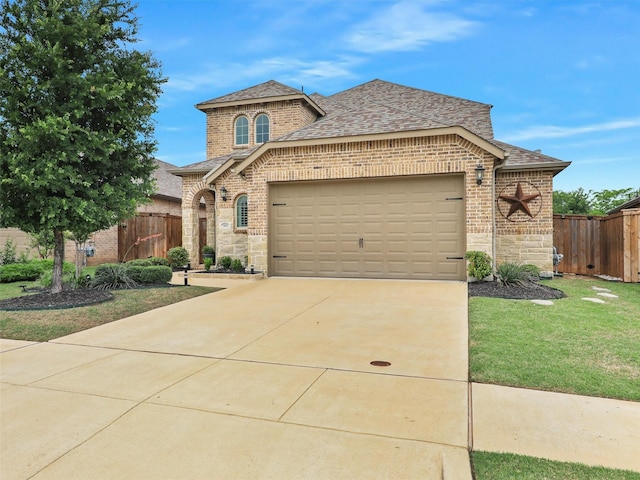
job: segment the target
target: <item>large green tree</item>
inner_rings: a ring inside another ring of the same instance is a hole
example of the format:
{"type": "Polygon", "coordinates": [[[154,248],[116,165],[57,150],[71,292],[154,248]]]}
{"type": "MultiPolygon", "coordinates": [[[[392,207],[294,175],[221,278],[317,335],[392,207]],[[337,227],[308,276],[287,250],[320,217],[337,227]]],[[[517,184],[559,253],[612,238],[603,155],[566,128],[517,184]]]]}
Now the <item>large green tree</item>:
{"type": "Polygon", "coordinates": [[[64,232],[90,232],[108,228],[120,220],[134,215],[139,203],[144,202],[154,190],[153,176],[155,143],[152,117],[163,81],[159,64],[150,53],[135,50],[138,22],[129,0],[0,0],[0,226],[14,226],[31,233],[52,231],[55,239],[53,292],[62,291],[62,264],[64,257],[64,232]]]}

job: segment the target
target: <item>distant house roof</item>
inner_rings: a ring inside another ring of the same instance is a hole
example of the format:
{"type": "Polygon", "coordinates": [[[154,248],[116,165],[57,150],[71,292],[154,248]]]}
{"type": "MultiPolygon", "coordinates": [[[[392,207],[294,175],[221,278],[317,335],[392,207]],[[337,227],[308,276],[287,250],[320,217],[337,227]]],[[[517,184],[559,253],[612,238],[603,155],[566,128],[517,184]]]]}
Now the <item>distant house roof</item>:
{"type": "Polygon", "coordinates": [[[186,173],[220,173],[233,163],[251,157],[247,162],[269,148],[277,148],[282,144],[292,142],[313,142],[368,135],[387,135],[433,130],[434,134],[438,132],[460,132],[467,137],[506,158],[503,168],[516,170],[531,169],[547,169],[559,172],[571,163],[556,158],[508,144],[494,139],[490,113],[492,105],[436,93],[376,79],[327,97],[317,93],[308,95],[273,80],[201,103],[195,106],[203,110],[220,106],[254,103],[258,100],[285,97],[305,98],[322,115],[315,122],[297,130],[273,139],[264,144],[242,152],[236,152],[183,167],[170,172],[178,175],[186,173]]]}
{"type": "Polygon", "coordinates": [[[153,196],[179,200],[181,201],[182,195],[182,180],[169,172],[179,167],[168,163],[155,158],[155,162],[158,168],[154,171],[154,175],[156,182],[157,191],[153,196]]]}
{"type": "Polygon", "coordinates": [[[619,206],[607,212],[607,215],[609,215],[620,212],[620,211],[628,209],[640,208],[640,196],[630,200],[619,206]]]}

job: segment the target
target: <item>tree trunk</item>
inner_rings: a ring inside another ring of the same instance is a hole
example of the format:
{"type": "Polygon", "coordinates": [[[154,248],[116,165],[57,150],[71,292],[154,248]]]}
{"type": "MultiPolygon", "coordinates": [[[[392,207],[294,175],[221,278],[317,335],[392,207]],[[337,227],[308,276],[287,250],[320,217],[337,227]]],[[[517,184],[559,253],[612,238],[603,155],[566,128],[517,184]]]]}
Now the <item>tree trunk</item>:
{"type": "Polygon", "coordinates": [[[64,245],[64,232],[61,230],[54,230],[54,260],[51,293],[58,293],[62,292],[63,280],[64,245]]]}

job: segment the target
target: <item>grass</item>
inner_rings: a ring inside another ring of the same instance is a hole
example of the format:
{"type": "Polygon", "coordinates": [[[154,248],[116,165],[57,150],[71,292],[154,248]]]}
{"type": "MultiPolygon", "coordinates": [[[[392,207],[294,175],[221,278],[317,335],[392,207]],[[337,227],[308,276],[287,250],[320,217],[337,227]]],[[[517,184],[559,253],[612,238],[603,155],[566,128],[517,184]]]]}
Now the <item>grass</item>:
{"type": "Polygon", "coordinates": [[[555,300],[553,306],[539,306],[528,301],[475,297],[469,300],[470,336],[470,373],[471,381],[626,400],[640,401],[640,348],[640,285],[609,282],[587,277],[565,277],[552,280],[547,284],[566,292],[567,298],[555,300]],[[620,297],[616,299],[605,299],[606,305],[582,301],[581,297],[597,297],[592,285],[607,288],[620,297]]]}
{"type": "Polygon", "coordinates": [[[512,454],[480,452],[473,452],[472,457],[476,476],[476,480],[614,480],[640,480],[640,473],[628,471],[587,466],[582,464],[559,462],[531,457],[512,454]]]}
{"type": "MultiPolygon", "coordinates": [[[[114,300],[96,305],[60,310],[46,310],[0,311],[0,338],[43,342],[150,310],[216,291],[221,289],[216,288],[197,286],[188,287],[154,288],[135,290],[122,290],[114,291],[114,300]]],[[[19,295],[23,291],[18,285],[36,284],[38,282],[18,282],[14,284],[0,284],[0,299],[19,295]]]]}

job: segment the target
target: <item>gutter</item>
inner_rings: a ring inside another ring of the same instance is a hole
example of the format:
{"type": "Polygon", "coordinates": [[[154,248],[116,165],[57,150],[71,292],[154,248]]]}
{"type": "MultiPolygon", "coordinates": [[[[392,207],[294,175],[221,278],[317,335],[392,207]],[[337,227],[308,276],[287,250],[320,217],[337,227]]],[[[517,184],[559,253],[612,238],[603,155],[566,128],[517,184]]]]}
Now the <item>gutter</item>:
{"type": "Polygon", "coordinates": [[[493,166],[492,171],[492,244],[492,268],[494,273],[497,268],[497,261],[496,257],[497,247],[496,233],[497,225],[497,216],[496,212],[497,208],[496,197],[496,186],[497,170],[504,167],[504,165],[509,157],[510,153],[511,152],[505,151],[503,160],[493,166]]]}

